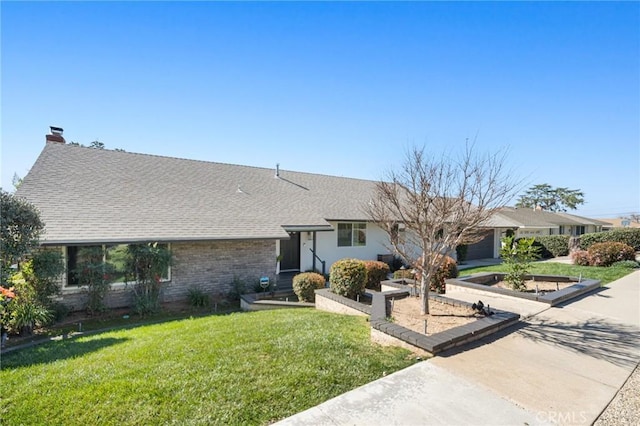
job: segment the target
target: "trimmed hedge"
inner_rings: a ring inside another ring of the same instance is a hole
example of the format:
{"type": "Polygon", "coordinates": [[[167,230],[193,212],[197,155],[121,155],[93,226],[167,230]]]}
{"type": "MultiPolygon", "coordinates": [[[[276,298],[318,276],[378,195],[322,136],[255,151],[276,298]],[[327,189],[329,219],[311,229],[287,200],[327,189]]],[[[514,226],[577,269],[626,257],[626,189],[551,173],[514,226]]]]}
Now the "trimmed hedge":
{"type": "Polygon", "coordinates": [[[387,263],[380,261],[366,261],[364,262],[367,273],[367,279],[365,287],[368,289],[372,289],[377,291],[381,291],[381,281],[386,280],[388,275],[390,271],[390,267],[387,263]]]}
{"type": "Polygon", "coordinates": [[[590,246],[588,250],[590,263],[593,266],[609,266],[619,261],[628,260],[635,260],[635,253],[634,248],[626,244],[618,242],[605,242],[601,243],[596,243],[590,246]]]}
{"type": "Polygon", "coordinates": [[[569,255],[569,243],[570,235],[549,235],[547,236],[538,236],[534,238],[534,245],[540,247],[540,256],[545,259],[569,255]]]}
{"type": "Polygon", "coordinates": [[[618,242],[626,244],[631,247],[636,251],[640,251],[640,228],[629,228],[627,229],[613,229],[615,230],[601,232],[584,234],[580,237],[580,249],[587,250],[592,245],[596,243],[609,242],[618,242]]]}
{"type": "Polygon", "coordinates": [[[315,290],[325,288],[325,279],[323,275],[313,272],[306,272],[295,275],[293,278],[293,289],[300,302],[308,302],[315,303],[315,290]]]}
{"type": "Polygon", "coordinates": [[[356,259],[343,259],[336,262],[331,266],[330,273],[330,288],[333,293],[354,299],[364,291],[367,280],[367,270],[363,261],[356,259]]]}

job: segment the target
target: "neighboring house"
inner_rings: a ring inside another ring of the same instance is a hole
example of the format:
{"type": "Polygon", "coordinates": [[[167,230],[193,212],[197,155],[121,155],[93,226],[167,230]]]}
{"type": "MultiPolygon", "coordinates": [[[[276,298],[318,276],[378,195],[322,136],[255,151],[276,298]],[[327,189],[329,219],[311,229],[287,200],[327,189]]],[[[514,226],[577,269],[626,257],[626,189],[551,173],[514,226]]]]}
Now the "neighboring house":
{"type": "MultiPolygon", "coordinates": [[[[324,260],[327,274],[332,263],[342,258],[377,259],[380,254],[388,254],[386,233],[370,221],[362,208],[370,199],[376,183],[371,181],[281,170],[251,167],[90,148],[66,144],[60,128],[53,128],[42,152],[16,193],[37,207],[46,226],[41,242],[45,246],[63,251],[68,269],[62,280],[63,302],[75,309],[83,309],[86,297],[73,273],[74,266],[84,246],[102,246],[105,260],[117,259],[125,244],[155,242],[168,245],[173,253],[173,264],[165,274],[164,301],[183,299],[192,285],[211,293],[226,294],[234,289],[234,282],[242,281],[251,289],[261,277],[275,278],[277,258],[281,258],[280,271],[322,270],[324,260]]],[[[131,301],[130,290],[122,283],[115,283],[107,301],[111,307],[128,305],[131,301]]]]}
{"type": "Polygon", "coordinates": [[[479,243],[469,246],[467,260],[486,258],[499,258],[500,240],[506,235],[508,230],[514,231],[516,237],[531,237],[553,235],[565,235],[578,236],[586,233],[601,232],[606,223],[602,221],[559,212],[553,212],[524,208],[505,207],[492,217],[487,226],[487,237],[479,243]]]}
{"type": "Polygon", "coordinates": [[[640,228],[640,222],[637,222],[631,219],[623,218],[614,218],[610,219],[598,219],[606,223],[603,226],[603,230],[608,230],[624,228],[640,228]]]}

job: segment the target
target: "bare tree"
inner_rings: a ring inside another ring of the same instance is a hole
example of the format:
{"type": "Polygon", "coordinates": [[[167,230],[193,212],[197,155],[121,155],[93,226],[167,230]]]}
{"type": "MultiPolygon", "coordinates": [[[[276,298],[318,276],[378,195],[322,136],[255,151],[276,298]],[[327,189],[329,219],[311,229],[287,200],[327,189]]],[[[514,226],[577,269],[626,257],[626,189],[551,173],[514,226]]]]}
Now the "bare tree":
{"type": "Polygon", "coordinates": [[[486,236],[486,227],[496,211],[513,199],[521,184],[505,171],[506,151],[501,151],[496,154],[477,155],[474,151],[474,146],[467,144],[462,154],[451,159],[445,155],[437,157],[428,156],[423,149],[414,148],[408,151],[402,169],[389,172],[388,179],[377,184],[374,196],[366,208],[369,217],[387,232],[392,250],[420,273],[420,292],[422,299],[422,314],[429,314],[429,281],[444,262],[444,255],[462,244],[471,244],[479,241],[486,236]],[[403,227],[406,232],[398,232],[403,227]]]}

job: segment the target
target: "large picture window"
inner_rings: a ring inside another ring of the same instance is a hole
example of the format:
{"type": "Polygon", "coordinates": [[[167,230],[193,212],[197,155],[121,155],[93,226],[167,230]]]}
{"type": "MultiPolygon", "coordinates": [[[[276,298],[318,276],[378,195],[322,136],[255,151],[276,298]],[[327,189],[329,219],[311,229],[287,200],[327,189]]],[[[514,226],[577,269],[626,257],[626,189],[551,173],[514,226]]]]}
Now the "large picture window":
{"type": "Polygon", "coordinates": [[[366,223],[338,223],[338,247],[361,246],[366,246],[366,232],[367,230],[366,223]]]}
{"type": "MultiPolygon", "coordinates": [[[[101,245],[79,246],[66,246],[66,280],[65,287],[78,287],[82,286],[82,271],[88,267],[100,267],[102,263],[105,275],[105,278],[113,284],[123,284],[135,275],[127,270],[129,245],[120,244],[122,245],[101,245]]],[[[161,279],[165,281],[170,280],[170,265],[161,273],[161,279]]],[[[158,246],[169,250],[169,244],[158,244],[158,246]]]]}

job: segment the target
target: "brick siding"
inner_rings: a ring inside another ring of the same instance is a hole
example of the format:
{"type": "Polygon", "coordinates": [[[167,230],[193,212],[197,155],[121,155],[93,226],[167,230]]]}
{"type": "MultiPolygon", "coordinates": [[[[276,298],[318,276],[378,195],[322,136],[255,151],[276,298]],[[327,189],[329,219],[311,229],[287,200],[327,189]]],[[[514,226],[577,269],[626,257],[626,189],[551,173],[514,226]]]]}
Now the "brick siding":
{"type": "MultiPolygon", "coordinates": [[[[268,276],[272,281],[275,276],[276,257],[275,252],[275,240],[240,240],[238,241],[226,241],[171,243],[173,259],[171,269],[171,280],[163,284],[161,302],[168,302],[186,300],[189,288],[195,287],[218,299],[227,297],[234,290],[234,281],[239,281],[251,292],[261,276],[268,276]]],[[[111,308],[131,306],[132,301],[131,288],[115,287],[108,293],[105,303],[111,308]]],[[[62,295],[62,302],[74,311],[81,310],[86,307],[87,294],[81,291],[65,291],[62,295]]]]}

